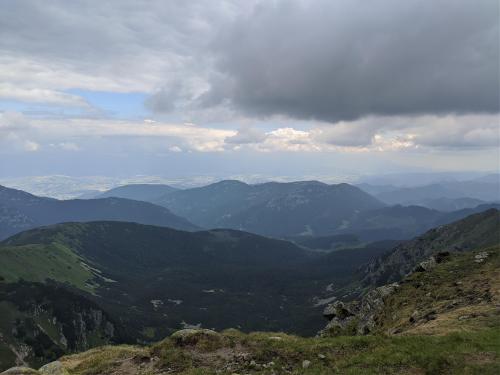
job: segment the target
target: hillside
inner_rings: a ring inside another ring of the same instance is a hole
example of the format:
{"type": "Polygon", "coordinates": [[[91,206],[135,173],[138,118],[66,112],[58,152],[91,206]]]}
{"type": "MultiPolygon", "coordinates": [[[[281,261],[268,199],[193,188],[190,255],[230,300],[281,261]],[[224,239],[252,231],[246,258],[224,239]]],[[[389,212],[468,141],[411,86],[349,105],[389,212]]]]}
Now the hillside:
{"type": "Polygon", "coordinates": [[[500,246],[465,253],[442,253],[434,267],[416,271],[385,293],[374,291],[365,297],[361,303],[337,304],[326,309],[325,314],[332,321],[319,337],[307,338],[279,333],[242,333],[234,329],[219,332],[203,329],[184,329],[151,346],[107,346],[81,353],[62,357],[59,361],[48,364],[32,374],[100,375],[137,374],[159,375],[167,373],[178,374],[299,374],[310,375],[339,373],[344,374],[497,374],[500,370],[500,314],[498,308],[500,301],[500,246]]]}
{"type": "Polygon", "coordinates": [[[362,282],[366,285],[381,285],[399,280],[409,272],[419,263],[438,251],[448,251],[452,252],[469,251],[479,247],[494,246],[500,242],[500,211],[496,209],[492,209],[472,215],[453,223],[431,229],[423,235],[413,240],[398,246],[388,253],[369,264],[365,270],[366,274],[362,282]]]}
{"type": "Polygon", "coordinates": [[[29,364],[36,367],[55,359],[68,352],[84,351],[96,346],[114,343],[122,343],[128,341],[118,319],[112,317],[94,302],[87,298],[66,288],[50,283],[35,283],[23,281],[8,283],[0,281],[0,349],[0,370],[7,368],[15,364],[29,364]]]}
{"type": "Polygon", "coordinates": [[[96,220],[106,220],[127,221],[169,227],[186,230],[194,230],[198,228],[186,220],[175,215],[163,207],[157,206],[150,203],[118,198],[112,198],[85,200],[59,200],[48,198],[38,197],[25,192],[0,186],[0,240],[21,231],[39,226],[65,222],[82,222],[96,220]]]}
{"type": "Polygon", "coordinates": [[[162,184],[130,184],[128,185],[120,186],[95,195],[91,198],[106,198],[111,197],[129,199],[150,202],[154,202],[167,194],[179,190],[170,186],[162,184]]]}
{"type": "MultiPolygon", "coordinates": [[[[21,362],[37,367],[62,355],[104,344],[123,343],[136,344],[156,341],[181,328],[239,329],[243,331],[281,331],[310,336],[322,328],[321,312],[328,303],[327,316],[349,318],[342,328],[344,333],[412,333],[415,337],[302,338],[280,334],[246,334],[230,331],[203,339],[200,347],[190,339],[181,345],[175,336],[151,347],[115,347],[62,358],[62,363],[74,374],[143,374],[179,373],[205,366],[201,373],[245,371],[258,373],[269,370],[270,362],[280,363],[275,372],[283,370],[315,374],[333,366],[346,373],[359,373],[360,359],[369,373],[395,373],[444,369],[454,372],[467,362],[471,369],[498,369],[494,336],[498,337],[496,298],[498,285],[498,210],[490,210],[430,232],[418,239],[396,246],[390,241],[330,252],[308,250],[288,242],[232,230],[189,232],[131,223],[111,222],[67,223],[26,231],[12,237],[0,244],[0,309],[8,319],[0,329],[0,370],[21,362]],[[398,286],[388,286],[372,289],[368,282],[382,282],[375,272],[364,280],[370,300],[369,304],[339,301],[356,297],[357,271],[364,264],[385,264],[388,259],[400,261],[390,264],[399,280],[399,269],[411,269],[420,262],[419,273],[411,276],[398,286]],[[363,306],[369,306],[370,329],[357,330],[357,313],[365,311],[363,306]],[[460,328],[467,345],[457,345],[457,336],[449,335],[455,326],[460,328]],[[470,361],[471,356],[486,352],[487,363],[470,361]],[[471,253],[493,242],[496,247],[471,253]],[[434,262],[425,261],[434,254],[434,262]],[[134,359],[136,354],[148,360],[134,359]],[[440,337],[427,336],[436,332],[440,337]],[[399,257],[389,255],[400,252],[399,257]]],[[[352,238],[326,237],[317,243],[322,244],[352,238]]]]}
{"type": "MultiPolygon", "coordinates": [[[[314,252],[285,241],[271,239],[235,230],[218,230],[195,232],[185,232],[166,228],[119,222],[91,222],[87,223],[68,223],[39,228],[17,234],[0,244],[0,279],[8,289],[14,291],[23,284],[36,289],[54,287],[63,288],[76,299],[95,304],[113,322],[114,332],[120,332],[121,342],[148,342],[159,339],[182,327],[193,325],[219,329],[238,327],[245,331],[258,330],[277,330],[311,335],[321,328],[322,322],[318,317],[323,307],[333,296],[337,287],[349,283],[356,269],[388,249],[384,246],[363,247],[330,253],[314,252]]],[[[54,318],[53,310],[61,303],[57,300],[41,304],[16,301],[9,306],[16,316],[27,310],[27,317],[41,309],[47,317],[54,318]]],[[[38,334],[34,340],[19,338],[14,346],[16,351],[24,345],[32,351],[42,338],[38,334]]],[[[49,346],[59,348],[51,352],[70,352],[72,347],[65,347],[55,338],[49,346]]],[[[0,352],[6,352],[5,357],[12,360],[14,351],[0,344],[0,352]]],[[[41,358],[25,355],[29,363],[40,363],[44,353],[38,353],[41,358]]],[[[21,324],[32,337],[35,333],[30,322],[21,324]]],[[[64,321],[69,324],[75,319],[67,314],[64,321]]],[[[119,338],[103,336],[103,343],[119,338]]],[[[0,331],[5,338],[11,333],[0,331]]],[[[56,326],[50,330],[61,330],[56,326]]]]}
{"type": "Polygon", "coordinates": [[[203,187],[183,190],[168,194],[156,202],[196,224],[208,228],[224,227],[248,231],[255,233],[277,237],[283,237],[303,234],[318,235],[332,234],[342,224],[343,220],[351,216],[357,211],[383,207],[382,203],[355,187],[347,184],[329,185],[314,181],[307,181],[288,183],[267,183],[250,185],[237,181],[222,181],[203,187]]]}
{"type": "Polygon", "coordinates": [[[500,244],[494,246],[464,253],[451,253],[447,251],[438,252],[422,263],[398,283],[388,284],[369,291],[359,301],[347,302],[336,301],[325,309],[324,316],[331,321],[322,332],[323,336],[349,334],[384,334],[441,335],[459,332],[472,332],[493,327],[500,327],[500,312],[498,308],[500,301],[500,244]]]}

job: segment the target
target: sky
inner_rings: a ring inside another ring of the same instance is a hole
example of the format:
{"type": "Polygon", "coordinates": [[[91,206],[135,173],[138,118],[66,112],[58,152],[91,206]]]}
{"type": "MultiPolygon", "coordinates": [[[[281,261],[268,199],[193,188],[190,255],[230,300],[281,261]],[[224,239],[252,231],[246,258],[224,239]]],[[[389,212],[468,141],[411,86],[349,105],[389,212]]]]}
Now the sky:
{"type": "Polygon", "coordinates": [[[0,0],[0,177],[56,175],[81,176],[123,176],[150,175],[170,177],[205,176],[308,176],[339,177],[409,171],[498,171],[500,167],[500,62],[499,4],[497,0],[295,0],[89,1],[0,0]]]}

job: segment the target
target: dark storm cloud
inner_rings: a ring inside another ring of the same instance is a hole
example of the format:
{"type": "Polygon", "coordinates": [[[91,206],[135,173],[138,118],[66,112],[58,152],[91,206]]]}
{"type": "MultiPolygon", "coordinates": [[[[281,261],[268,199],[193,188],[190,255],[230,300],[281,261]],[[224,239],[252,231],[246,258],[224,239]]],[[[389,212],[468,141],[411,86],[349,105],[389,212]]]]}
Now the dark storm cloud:
{"type": "MultiPolygon", "coordinates": [[[[316,1],[268,1],[256,6],[250,14],[242,14],[229,24],[221,28],[211,51],[217,57],[211,88],[199,100],[200,106],[210,107],[227,103],[248,115],[260,117],[280,115],[303,119],[314,119],[330,122],[355,119],[369,115],[388,115],[464,113],[496,113],[499,109],[499,27],[497,0],[382,0],[372,1],[350,0],[320,0],[316,1]]],[[[157,102],[156,109],[161,109],[161,103],[157,102]]]]}

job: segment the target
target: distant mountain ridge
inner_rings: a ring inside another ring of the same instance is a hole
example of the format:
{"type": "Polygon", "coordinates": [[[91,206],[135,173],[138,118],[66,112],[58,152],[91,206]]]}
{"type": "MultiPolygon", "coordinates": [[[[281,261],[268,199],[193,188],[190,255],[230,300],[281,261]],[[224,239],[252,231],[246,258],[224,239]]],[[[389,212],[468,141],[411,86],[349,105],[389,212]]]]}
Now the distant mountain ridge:
{"type": "Polygon", "coordinates": [[[91,198],[105,198],[110,197],[130,199],[150,202],[154,202],[167,194],[179,190],[175,188],[164,184],[129,184],[127,185],[119,186],[101,193],[96,194],[91,198]]]}
{"type": "Polygon", "coordinates": [[[202,187],[177,191],[160,198],[156,203],[168,208],[175,213],[202,227],[211,228],[223,227],[237,229],[270,236],[281,237],[305,234],[323,235],[330,234],[338,227],[342,225],[343,220],[358,211],[383,207],[385,205],[368,194],[349,184],[328,185],[317,181],[304,181],[288,183],[273,182],[254,185],[249,185],[239,181],[228,180],[202,187]]]}
{"type": "Polygon", "coordinates": [[[373,185],[364,183],[357,185],[363,190],[373,195],[377,198],[386,203],[392,205],[396,204],[407,205],[419,205],[440,210],[447,211],[464,208],[471,208],[479,204],[489,202],[500,202],[500,174],[491,174],[479,178],[462,181],[444,181],[436,182],[419,186],[409,186],[373,185]]]}
{"type": "Polygon", "coordinates": [[[372,210],[361,211],[346,219],[343,226],[335,231],[334,234],[354,234],[364,241],[377,241],[387,239],[400,240],[405,239],[409,239],[422,234],[433,227],[450,223],[464,218],[470,215],[494,208],[500,209],[500,204],[485,204],[472,208],[468,208],[450,212],[444,212],[419,206],[407,206],[395,205],[372,210]]]}
{"type": "Polygon", "coordinates": [[[86,200],[60,200],[40,197],[21,191],[0,186],[0,240],[21,231],[39,226],[72,221],[112,220],[121,221],[128,221],[169,227],[187,230],[197,230],[196,226],[170,212],[168,209],[145,202],[119,198],[109,198],[86,200]]]}

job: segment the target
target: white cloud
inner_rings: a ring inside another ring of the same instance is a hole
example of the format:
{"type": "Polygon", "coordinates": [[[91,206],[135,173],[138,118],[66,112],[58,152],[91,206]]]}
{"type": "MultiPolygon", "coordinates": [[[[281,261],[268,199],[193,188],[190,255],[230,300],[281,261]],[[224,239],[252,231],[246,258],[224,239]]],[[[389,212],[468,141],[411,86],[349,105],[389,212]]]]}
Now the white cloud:
{"type": "Polygon", "coordinates": [[[15,133],[29,129],[29,123],[27,118],[23,114],[18,112],[9,111],[7,112],[0,113],[0,133],[11,133],[11,132],[15,133]]]}
{"type": "Polygon", "coordinates": [[[62,142],[57,145],[60,149],[67,151],[77,151],[81,150],[80,146],[77,144],[73,142],[62,142]]]}
{"type": "Polygon", "coordinates": [[[40,145],[37,143],[29,140],[25,140],[27,141],[24,141],[24,150],[30,152],[35,152],[39,150],[40,149],[40,145]]]}
{"type": "Polygon", "coordinates": [[[79,96],[69,94],[50,89],[17,87],[11,84],[5,83],[0,83],[0,99],[15,100],[26,102],[42,103],[65,106],[88,107],[88,103],[79,96]]]}
{"type": "Polygon", "coordinates": [[[225,141],[228,144],[240,145],[243,144],[250,144],[261,143],[266,140],[267,136],[266,134],[258,129],[253,128],[249,127],[243,127],[239,129],[235,135],[226,138],[225,141]]]}
{"type": "Polygon", "coordinates": [[[224,129],[193,124],[106,119],[89,119],[79,118],[61,119],[29,118],[18,113],[10,112],[0,114],[0,140],[4,149],[20,150],[35,151],[45,144],[67,151],[79,151],[86,142],[101,139],[127,139],[138,144],[147,152],[148,144],[160,138],[165,139],[164,144],[170,152],[192,151],[203,152],[213,152],[236,151],[244,149],[260,152],[340,152],[345,153],[406,151],[420,149],[451,149],[468,148],[483,149],[498,148],[500,144],[498,116],[494,115],[434,116],[369,118],[351,122],[342,122],[332,125],[319,124],[308,128],[282,127],[266,132],[250,126],[240,126],[236,129],[224,129]]]}

